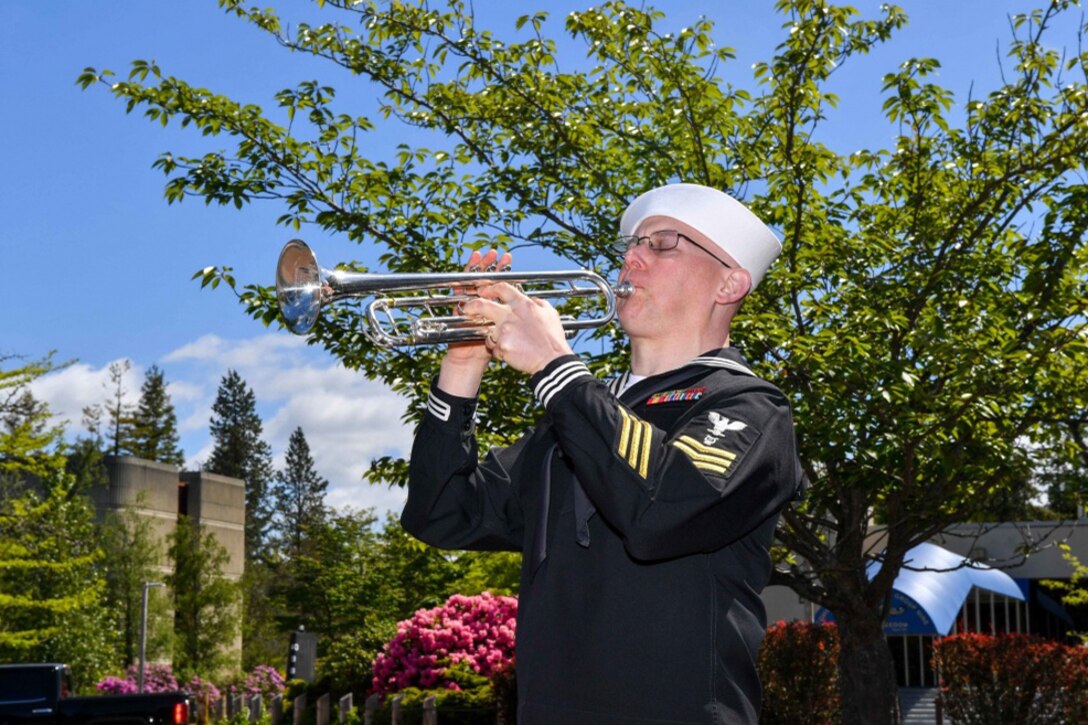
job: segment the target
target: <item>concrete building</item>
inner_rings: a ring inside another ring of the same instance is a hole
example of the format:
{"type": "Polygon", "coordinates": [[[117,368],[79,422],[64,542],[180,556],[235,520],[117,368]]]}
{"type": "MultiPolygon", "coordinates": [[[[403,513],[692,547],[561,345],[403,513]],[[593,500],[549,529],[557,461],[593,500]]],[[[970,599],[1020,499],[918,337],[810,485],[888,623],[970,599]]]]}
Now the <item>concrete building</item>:
{"type": "MultiPolygon", "coordinates": [[[[242,480],[200,471],[185,472],[174,466],[127,456],[106,456],[105,461],[108,477],[106,485],[93,487],[89,492],[99,518],[112,511],[131,510],[151,523],[153,535],[160,543],[163,575],[168,573],[167,542],[176,527],[179,516],[187,516],[213,535],[226,550],[229,558],[224,570],[225,577],[238,582],[244,573],[245,557],[245,484],[242,480]]],[[[241,638],[240,633],[231,650],[237,666],[241,664],[241,638]]]]}

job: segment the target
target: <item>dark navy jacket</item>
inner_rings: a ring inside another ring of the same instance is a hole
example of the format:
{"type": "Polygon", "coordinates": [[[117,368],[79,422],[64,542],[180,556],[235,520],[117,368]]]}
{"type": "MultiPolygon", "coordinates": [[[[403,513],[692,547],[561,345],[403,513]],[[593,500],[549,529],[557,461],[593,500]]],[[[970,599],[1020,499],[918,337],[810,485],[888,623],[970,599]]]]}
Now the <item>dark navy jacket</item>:
{"type": "Polygon", "coordinates": [[[409,495],[401,520],[406,530],[427,543],[446,548],[523,551],[517,634],[519,723],[757,723],[761,697],[754,661],[767,623],[759,595],[771,572],[769,549],[780,509],[797,493],[801,478],[790,411],[784,394],[752,374],[732,348],[709,352],[678,369],[641,380],[617,398],[612,387],[597,381],[575,355],[558,359],[530,380],[546,412],[537,427],[510,447],[491,451],[479,462],[473,429],[476,400],[456,397],[434,388],[411,455],[409,495]]]}

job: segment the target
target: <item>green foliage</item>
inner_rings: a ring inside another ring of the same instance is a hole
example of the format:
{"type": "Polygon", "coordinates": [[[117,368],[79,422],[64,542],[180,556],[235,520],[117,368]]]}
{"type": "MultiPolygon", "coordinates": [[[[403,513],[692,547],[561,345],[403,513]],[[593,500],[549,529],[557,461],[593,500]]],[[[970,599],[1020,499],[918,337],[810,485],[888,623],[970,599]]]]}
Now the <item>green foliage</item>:
{"type": "Polygon", "coordinates": [[[174,571],[165,578],[172,592],[175,615],[174,669],[186,680],[195,675],[213,679],[227,662],[227,650],[233,646],[238,629],[238,586],[223,575],[223,568],[229,558],[226,550],[213,535],[182,515],[169,541],[168,554],[174,571]]]}
{"type": "MultiPolygon", "coordinates": [[[[105,597],[115,622],[114,627],[121,635],[121,664],[126,667],[138,661],[142,619],[143,583],[160,581],[163,545],[156,537],[150,519],[137,513],[133,507],[107,513],[97,530],[97,538],[103,550],[103,558],[100,564],[106,583],[105,597]]],[[[165,595],[152,589],[148,593],[148,612],[146,650],[149,661],[160,661],[172,650],[173,620],[168,599],[165,595]]]]}
{"type": "Polygon", "coordinates": [[[0,498],[9,495],[19,495],[26,490],[26,483],[31,480],[52,481],[63,477],[65,460],[58,448],[63,431],[59,428],[48,425],[49,412],[45,404],[35,400],[28,387],[32,381],[56,369],[51,356],[9,368],[10,356],[0,356],[0,411],[0,498]]]}
{"type": "MultiPolygon", "coordinates": [[[[1072,569],[1071,575],[1068,580],[1042,580],[1042,585],[1060,594],[1062,603],[1068,607],[1088,611],[1088,566],[1072,553],[1071,546],[1065,542],[1057,544],[1062,551],[1063,557],[1072,569]]],[[[1080,637],[1084,644],[1088,646],[1088,632],[1073,633],[1080,637]]]]}
{"type": "Polygon", "coordinates": [[[243,645],[242,654],[242,665],[247,671],[260,664],[283,662],[288,651],[290,628],[284,628],[283,621],[288,618],[283,592],[290,585],[285,583],[283,567],[277,562],[258,559],[247,562],[240,584],[242,603],[241,633],[243,645]]]}
{"type": "Polygon", "coordinates": [[[64,661],[72,666],[75,687],[82,690],[115,664],[117,631],[104,599],[105,581],[97,566],[103,556],[94,538],[93,512],[87,501],[75,493],[70,479],[50,482],[45,493],[30,491],[18,498],[9,499],[0,504],[0,661],[64,661]]]}
{"type": "MultiPolygon", "coordinates": [[[[460,689],[423,689],[412,687],[398,691],[395,697],[400,698],[401,716],[400,722],[415,725],[423,722],[423,709],[426,700],[432,697],[441,722],[457,725],[491,725],[496,722],[497,703],[494,692],[489,681],[463,665],[455,665],[448,670],[448,674],[460,689]]],[[[379,724],[392,722],[392,697],[387,697],[375,715],[374,722],[379,724]]]]}
{"type": "MultiPolygon", "coordinates": [[[[78,80],[85,87],[101,82],[132,110],[164,125],[173,121],[234,142],[233,150],[158,158],[171,203],[190,195],[240,207],[260,198],[279,202],[285,227],[317,226],[379,251],[378,263],[392,271],[457,269],[466,249],[484,244],[530,245],[577,265],[616,266],[605,247],[620,212],[635,195],[661,182],[685,180],[732,191],[784,235],[785,253],[735,323],[732,336],[759,373],[778,383],[792,400],[804,468],[811,483],[807,499],[783,516],[777,581],[837,613],[860,637],[879,638],[881,610],[907,550],[954,522],[984,518],[1021,507],[1036,445],[1084,418],[1088,356],[1088,190],[1083,181],[1088,148],[1088,53],[1056,50],[1050,28],[1076,22],[1074,3],[1060,0],[1013,18],[1000,86],[959,99],[936,82],[937,59],[909,58],[884,76],[882,101],[890,148],[835,150],[822,141],[838,99],[829,87],[833,72],[893,37],[907,22],[902,9],[885,4],[872,19],[822,0],[777,0],[785,31],[770,60],[737,69],[728,48],[713,43],[709,19],[669,32],[663,13],[612,1],[553,23],[546,12],[524,16],[508,39],[476,26],[469,6],[459,0],[437,3],[321,2],[322,23],[285,26],[275,12],[221,0],[222,8],[268,32],[289,48],[326,59],[380,92],[379,119],[340,110],[334,89],[313,80],[282,90],[270,114],[170,76],[155,64],[137,60],[126,78],[88,68],[78,80]],[[378,122],[405,126],[428,146],[404,143],[388,152],[369,137],[378,122]],[[872,521],[886,527],[887,549],[876,577],[866,577],[872,521]],[[566,71],[555,35],[584,48],[584,62],[566,71]]],[[[440,352],[377,350],[362,337],[359,307],[348,304],[323,314],[310,339],[344,362],[410,398],[417,419],[440,352]]],[[[530,425],[537,411],[518,374],[501,367],[487,376],[481,395],[481,446],[506,442],[530,425]]],[[[272,290],[211,266],[197,273],[203,285],[226,284],[238,294],[248,314],[270,325],[277,318],[272,290]]],[[[848,701],[877,703],[864,717],[882,720],[895,701],[890,660],[873,688],[843,694],[848,701]]],[[[600,353],[589,357],[594,371],[605,376],[626,364],[618,330],[598,331],[600,353]]],[[[385,458],[373,463],[371,479],[403,483],[404,462],[385,458]]],[[[1054,446],[1071,465],[1073,448],[1054,446]]]]}
{"type": "Polygon", "coordinates": [[[475,595],[488,591],[496,595],[518,596],[520,581],[521,554],[516,552],[462,552],[457,555],[455,562],[460,573],[452,586],[455,592],[469,596],[475,595]]]}
{"type": "Polygon", "coordinates": [[[185,459],[179,445],[176,414],[167,389],[163,371],[154,365],[147,371],[141,391],[141,396],[133,417],[127,449],[130,454],[144,459],[180,466],[184,465],[185,459]]]}
{"type": "Polygon", "coordinates": [[[77,690],[87,687],[114,663],[116,634],[103,600],[104,581],[97,566],[103,556],[93,536],[93,513],[87,501],[78,494],[76,478],[68,474],[61,444],[62,428],[49,425],[49,408],[33,399],[28,389],[31,382],[55,368],[48,358],[0,371],[0,581],[0,661],[65,661],[72,665],[77,690]]]}
{"type": "Polygon", "coordinates": [[[66,468],[68,473],[74,477],[77,490],[85,492],[94,487],[103,487],[108,485],[109,477],[102,450],[103,442],[100,437],[79,437],[69,448],[67,452],[66,468]]]}
{"type": "Polygon", "coordinates": [[[297,427],[290,437],[283,470],[277,471],[270,492],[272,507],[276,514],[272,521],[272,537],[276,540],[282,556],[289,558],[296,557],[302,554],[308,530],[321,526],[327,515],[324,498],[329,482],[318,474],[307,442],[301,427],[297,427]]]}
{"type": "Polygon", "coordinates": [[[106,435],[109,442],[108,452],[112,455],[119,456],[127,453],[131,439],[133,426],[135,422],[133,415],[133,405],[126,400],[128,392],[124,385],[124,377],[131,367],[131,362],[127,359],[109,364],[109,399],[104,403],[109,425],[106,435]]]}

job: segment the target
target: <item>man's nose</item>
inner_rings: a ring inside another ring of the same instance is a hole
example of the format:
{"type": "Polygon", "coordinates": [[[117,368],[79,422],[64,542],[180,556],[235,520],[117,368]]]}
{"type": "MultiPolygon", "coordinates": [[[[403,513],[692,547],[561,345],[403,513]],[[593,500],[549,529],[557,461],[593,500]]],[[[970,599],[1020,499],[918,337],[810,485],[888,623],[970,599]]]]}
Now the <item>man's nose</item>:
{"type": "Polygon", "coordinates": [[[624,266],[632,268],[645,268],[648,260],[648,255],[652,254],[648,244],[644,242],[629,248],[625,254],[624,259],[624,266]]]}

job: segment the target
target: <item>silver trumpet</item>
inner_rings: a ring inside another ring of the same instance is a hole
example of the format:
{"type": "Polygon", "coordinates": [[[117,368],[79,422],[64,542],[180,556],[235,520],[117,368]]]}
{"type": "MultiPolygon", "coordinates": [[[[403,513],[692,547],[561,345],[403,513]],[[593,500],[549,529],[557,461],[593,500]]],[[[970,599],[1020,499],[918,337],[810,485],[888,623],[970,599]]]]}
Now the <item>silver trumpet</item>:
{"type": "Polygon", "coordinates": [[[377,346],[392,347],[484,340],[491,322],[459,314],[459,304],[476,298],[469,290],[478,283],[502,281],[517,285],[527,296],[563,300],[586,297],[603,299],[604,311],[595,316],[583,318],[563,316],[562,323],[568,338],[578,331],[606,325],[615,317],[615,299],[630,296],[634,287],[626,282],[614,287],[596,273],[586,270],[570,272],[526,272],[492,271],[452,273],[410,273],[378,274],[328,270],[320,267],[314,253],[306,243],[298,239],[287,242],[277,263],[276,288],[281,315],[290,331],[303,335],[311,330],[325,305],[347,298],[374,297],[366,309],[367,335],[377,346]]]}

